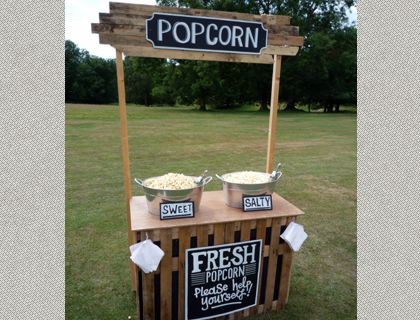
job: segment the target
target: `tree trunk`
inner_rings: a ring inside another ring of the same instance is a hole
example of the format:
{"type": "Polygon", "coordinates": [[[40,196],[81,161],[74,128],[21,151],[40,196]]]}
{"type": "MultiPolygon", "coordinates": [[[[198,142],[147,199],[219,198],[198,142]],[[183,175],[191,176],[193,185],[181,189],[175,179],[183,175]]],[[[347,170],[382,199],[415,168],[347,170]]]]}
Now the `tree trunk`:
{"type": "Polygon", "coordinates": [[[283,110],[286,111],[298,111],[295,107],[295,101],[293,100],[288,100],[286,106],[287,107],[283,110]]]}
{"type": "Polygon", "coordinates": [[[332,102],[330,102],[328,106],[328,112],[333,112],[333,106],[334,106],[332,102]]]}
{"type": "Polygon", "coordinates": [[[204,97],[200,97],[199,102],[200,107],[199,108],[200,111],[206,111],[206,102],[204,97]]]}
{"type": "Polygon", "coordinates": [[[268,110],[268,105],[267,100],[265,96],[261,96],[260,101],[260,106],[259,111],[268,111],[269,109],[268,110]]]}
{"type": "Polygon", "coordinates": [[[339,109],[340,105],[338,102],[335,106],[335,112],[339,112],[339,109]]]}
{"type": "Polygon", "coordinates": [[[311,102],[309,102],[308,107],[308,111],[310,114],[311,110],[311,102]]]}
{"type": "Polygon", "coordinates": [[[324,109],[323,112],[326,113],[327,113],[328,109],[327,111],[327,104],[325,101],[324,105],[324,109]]]}

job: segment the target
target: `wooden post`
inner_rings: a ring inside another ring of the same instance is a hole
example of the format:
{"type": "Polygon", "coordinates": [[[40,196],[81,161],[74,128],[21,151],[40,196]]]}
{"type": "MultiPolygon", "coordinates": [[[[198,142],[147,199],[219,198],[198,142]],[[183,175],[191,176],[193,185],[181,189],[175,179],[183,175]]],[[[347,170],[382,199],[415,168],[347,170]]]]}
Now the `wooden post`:
{"type": "MultiPolygon", "coordinates": [[[[116,49],[116,58],[117,80],[118,92],[121,134],[122,154],[124,177],[125,196],[126,208],[126,214],[128,230],[128,244],[131,245],[137,242],[131,229],[130,203],[131,195],[131,188],[130,165],[129,161],[128,138],[127,126],[126,103],[124,77],[122,54],[120,50],[116,49]]],[[[130,260],[131,279],[132,289],[136,291],[136,267],[130,260]]]]}
{"type": "Polygon", "coordinates": [[[275,144],[276,126],[278,106],[278,101],[280,81],[281,61],[281,55],[274,55],[274,59],[272,81],[271,99],[270,106],[270,117],[269,121],[268,142],[266,170],[267,173],[271,173],[273,168],[273,164],[275,144]]]}

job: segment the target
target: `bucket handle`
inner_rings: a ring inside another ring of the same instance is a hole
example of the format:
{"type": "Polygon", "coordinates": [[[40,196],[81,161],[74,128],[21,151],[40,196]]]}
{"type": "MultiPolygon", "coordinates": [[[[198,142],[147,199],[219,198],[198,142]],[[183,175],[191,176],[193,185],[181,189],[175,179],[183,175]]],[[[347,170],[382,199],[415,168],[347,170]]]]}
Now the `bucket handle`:
{"type": "Polygon", "coordinates": [[[276,180],[278,179],[282,176],[282,172],[278,169],[280,169],[281,163],[279,162],[276,167],[274,171],[271,173],[270,177],[272,180],[276,180]]]}
{"type": "Polygon", "coordinates": [[[205,185],[212,181],[213,176],[212,178],[212,176],[209,176],[205,178],[204,177],[202,185],[204,186],[205,185]]]}
{"type": "Polygon", "coordinates": [[[224,180],[222,177],[217,174],[215,174],[216,177],[223,182],[224,180]]]}
{"type": "Polygon", "coordinates": [[[134,181],[138,184],[143,187],[144,185],[144,181],[140,179],[134,178],[134,181]]]}

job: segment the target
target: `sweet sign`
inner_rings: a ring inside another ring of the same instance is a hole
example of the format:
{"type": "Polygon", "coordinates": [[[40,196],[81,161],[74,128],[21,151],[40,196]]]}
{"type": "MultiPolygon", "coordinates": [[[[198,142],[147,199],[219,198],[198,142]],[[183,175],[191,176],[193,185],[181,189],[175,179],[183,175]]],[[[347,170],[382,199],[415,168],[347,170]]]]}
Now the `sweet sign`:
{"type": "Polygon", "coordinates": [[[267,48],[267,42],[268,32],[263,26],[262,22],[246,21],[230,19],[215,18],[164,13],[154,13],[153,16],[146,21],[146,39],[152,42],[154,48],[191,50],[230,53],[253,54],[260,54],[262,49],[267,48]]]}
{"type": "Polygon", "coordinates": [[[185,273],[185,316],[186,319],[207,319],[224,315],[243,310],[256,305],[259,279],[262,240],[254,240],[237,243],[189,249],[186,250],[185,273]]]}
{"type": "Polygon", "coordinates": [[[160,219],[163,220],[173,219],[184,218],[194,217],[194,202],[192,201],[185,201],[181,202],[166,202],[160,203],[160,219]]]}

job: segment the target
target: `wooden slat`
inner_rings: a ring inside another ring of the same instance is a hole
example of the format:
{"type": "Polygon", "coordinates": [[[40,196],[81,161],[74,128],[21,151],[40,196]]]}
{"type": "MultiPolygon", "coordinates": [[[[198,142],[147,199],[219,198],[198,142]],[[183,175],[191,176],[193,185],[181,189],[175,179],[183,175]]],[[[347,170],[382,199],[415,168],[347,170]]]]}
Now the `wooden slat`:
{"type": "Polygon", "coordinates": [[[154,12],[174,13],[188,15],[212,17],[256,21],[260,21],[273,24],[284,25],[290,24],[290,17],[277,15],[273,16],[267,15],[256,15],[244,13],[221,11],[200,9],[182,8],[169,7],[122,3],[110,2],[110,13],[131,14],[148,14],[150,15],[154,12]]]}
{"type": "MultiPolygon", "coordinates": [[[[246,241],[250,240],[250,235],[251,225],[253,221],[242,221],[241,224],[241,241],[246,241]]],[[[242,311],[238,312],[238,316],[235,318],[239,319],[243,317],[248,317],[250,313],[250,308],[249,308],[242,311]]]]}
{"type": "MultiPolygon", "coordinates": [[[[125,196],[128,242],[129,246],[136,243],[136,235],[132,232],[131,223],[130,201],[131,199],[131,184],[130,169],[128,145],[127,120],[126,112],[125,91],[124,74],[123,67],[122,52],[116,49],[116,62],[117,82],[117,86],[119,102],[120,123],[121,141],[122,148],[121,149],[123,162],[124,182],[125,196]]],[[[135,264],[129,261],[131,280],[131,286],[133,291],[136,291],[137,275],[135,264]]]]}
{"type": "Polygon", "coordinates": [[[164,229],[176,227],[214,224],[218,224],[226,222],[230,222],[250,220],[258,220],[265,219],[268,227],[272,224],[270,218],[277,217],[297,216],[304,214],[301,210],[275,193],[272,194],[273,206],[273,210],[267,211],[263,211],[249,212],[244,214],[241,209],[233,208],[226,206],[223,200],[223,191],[204,191],[199,211],[194,218],[190,218],[167,220],[160,220],[158,216],[153,215],[148,212],[146,200],[145,196],[133,197],[131,201],[131,213],[132,227],[134,231],[139,231],[155,229],[164,229]]]}
{"type": "MultiPolygon", "coordinates": [[[[292,252],[288,245],[284,246],[284,250],[282,262],[282,271],[280,280],[279,297],[278,303],[277,305],[277,309],[283,309],[287,301],[290,288],[291,271],[292,263],[292,252]]],[[[287,224],[294,220],[290,216],[287,220],[287,224]]]]}
{"type": "Polygon", "coordinates": [[[276,270],[278,255],[277,249],[278,247],[279,239],[281,224],[281,218],[277,218],[273,220],[271,231],[270,252],[268,264],[267,279],[265,298],[264,310],[266,311],[271,310],[271,305],[273,300],[273,296],[275,283],[274,279],[275,279],[276,270]]]}
{"type": "MultiPolygon", "coordinates": [[[[100,13],[100,23],[91,23],[91,33],[106,33],[122,35],[135,35],[145,37],[146,35],[146,16],[112,14],[100,13]]],[[[294,37],[302,39],[299,35],[299,28],[295,26],[273,25],[267,25],[268,33],[268,39],[270,44],[270,40],[276,41],[281,37],[294,37]]]]}
{"type": "Polygon", "coordinates": [[[208,246],[208,228],[205,224],[204,226],[198,226],[197,229],[197,247],[204,247],[208,246]]]}
{"type": "Polygon", "coordinates": [[[278,101],[280,82],[281,60],[281,56],[275,54],[274,61],[272,79],[272,88],[271,93],[270,112],[269,125],[268,144],[267,153],[266,172],[271,173],[273,166],[274,155],[276,132],[277,117],[278,105],[278,101]]]}
{"type": "Polygon", "coordinates": [[[218,245],[223,244],[224,240],[224,233],[225,229],[223,224],[219,223],[220,224],[215,224],[214,229],[214,245],[218,245]]]}
{"type": "Polygon", "coordinates": [[[304,42],[304,38],[302,37],[285,35],[275,34],[269,34],[268,37],[268,45],[277,46],[302,46],[304,42]]]}
{"type": "Polygon", "coordinates": [[[299,51],[299,47],[291,46],[275,46],[269,45],[264,49],[262,49],[261,54],[279,55],[282,56],[296,56],[299,51]]]}
{"type": "MultiPolygon", "coordinates": [[[[143,320],[150,320],[155,318],[155,282],[154,280],[155,276],[154,272],[148,273],[141,272],[143,289],[143,320]]],[[[155,233],[152,231],[148,231],[149,240],[156,241],[155,233]]],[[[142,240],[146,240],[146,232],[142,232],[142,240]]]]}
{"type": "MultiPolygon", "coordinates": [[[[266,235],[266,224],[267,220],[259,220],[257,221],[256,232],[256,240],[261,239],[263,248],[264,248],[265,239],[266,235]]],[[[258,283],[259,283],[258,291],[257,296],[257,306],[251,308],[250,311],[250,315],[259,313],[258,311],[258,307],[259,299],[261,294],[262,278],[262,273],[264,261],[264,256],[262,253],[260,264],[260,271],[258,283]]]]}
{"type": "Polygon", "coordinates": [[[229,243],[233,243],[234,241],[235,226],[235,222],[230,222],[232,223],[226,223],[225,226],[225,233],[224,237],[225,239],[224,243],[229,244],[229,243]]]}
{"type": "Polygon", "coordinates": [[[226,62],[248,63],[265,64],[273,64],[273,59],[271,55],[245,55],[221,53],[208,53],[183,50],[157,49],[146,47],[120,46],[114,45],[122,50],[126,56],[135,56],[150,57],[154,58],[195,60],[215,61],[226,62]]]}
{"type": "Polygon", "coordinates": [[[178,272],[178,319],[185,319],[185,250],[190,247],[190,232],[189,227],[183,227],[185,228],[180,228],[179,233],[179,249],[178,272]]]}
{"type": "Polygon", "coordinates": [[[160,246],[164,253],[165,254],[161,261],[160,266],[160,305],[160,311],[162,319],[171,319],[171,301],[172,289],[171,291],[172,283],[172,235],[171,230],[162,230],[160,234],[160,246]]]}

